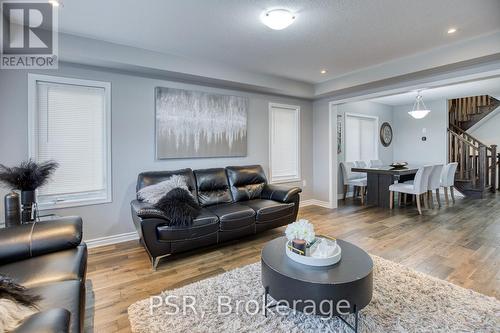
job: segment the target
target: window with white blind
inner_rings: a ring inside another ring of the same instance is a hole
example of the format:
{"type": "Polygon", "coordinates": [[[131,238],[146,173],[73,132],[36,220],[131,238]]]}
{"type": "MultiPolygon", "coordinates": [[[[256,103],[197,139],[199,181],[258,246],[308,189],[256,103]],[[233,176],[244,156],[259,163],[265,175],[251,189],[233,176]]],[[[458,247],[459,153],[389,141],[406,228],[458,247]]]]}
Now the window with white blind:
{"type": "Polygon", "coordinates": [[[299,106],[286,105],[271,103],[269,105],[270,133],[270,178],[273,183],[297,181],[300,180],[300,110],[299,106]]]}
{"type": "Polygon", "coordinates": [[[378,160],[378,118],[364,115],[346,114],[345,119],[345,159],[347,162],[362,161],[368,162],[371,160],[378,160]]]}
{"type": "Polygon", "coordinates": [[[110,112],[110,83],[30,74],[29,78],[30,128],[30,157],[37,161],[54,160],[60,164],[48,184],[38,189],[38,200],[40,209],[50,209],[111,202],[111,164],[110,145],[111,141],[110,112]]]}

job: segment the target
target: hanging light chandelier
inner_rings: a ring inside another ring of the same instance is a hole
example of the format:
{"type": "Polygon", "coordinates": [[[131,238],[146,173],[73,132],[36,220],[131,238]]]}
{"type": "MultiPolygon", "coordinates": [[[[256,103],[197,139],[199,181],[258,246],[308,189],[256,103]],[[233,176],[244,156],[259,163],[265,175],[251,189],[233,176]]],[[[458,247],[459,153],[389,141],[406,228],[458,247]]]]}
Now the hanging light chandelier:
{"type": "Polygon", "coordinates": [[[407,112],[414,118],[417,119],[421,119],[427,116],[431,111],[431,110],[426,107],[422,97],[420,93],[418,90],[415,102],[411,111],[407,112]]]}

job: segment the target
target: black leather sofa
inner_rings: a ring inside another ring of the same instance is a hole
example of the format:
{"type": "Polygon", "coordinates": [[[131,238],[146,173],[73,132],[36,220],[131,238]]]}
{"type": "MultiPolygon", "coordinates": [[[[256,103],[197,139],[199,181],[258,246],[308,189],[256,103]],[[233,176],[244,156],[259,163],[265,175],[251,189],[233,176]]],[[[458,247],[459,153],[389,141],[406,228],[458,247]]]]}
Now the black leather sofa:
{"type": "Polygon", "coordinates": [[[40,295],[42,299],[39,304],[39,312],[28,318],[14,331],[20,333],[34,332],[38,333],[53,332],[83,332],[83,327],[85,315],[85,282],[87,262],[87,247],[82,241],[82,220],[78,217],[66,217],[57,219],[12,227],[0,230],[0,273],[11,278],[16,282],[28,288],[32,294],[40,295]]]}
{"type": "Polygon", "coordinates": [[[173,171],[162,171],[144,172],[138,175],[136,190],[138,191],[146,186],[158,183],[174,175],[183,175],[187,180],[189,190],[198,201],[202,208],[201,213],[194,220],[190,227],[169,226],[170,222],[163,212],[154,208],[149,204],[136,199],[131,202],[132,217],[142,243],[151,258],[153,269],[155,270],[161,258],[174,254],[247,236],[269,229],[285,225],[295,221],[298,211],[301,188],[295,187],[290,188],[268,184],[265,174],[260,165],[251,166],[232,166],[224,168],[217,168],[197,170],[185,169],[173,171]]]}

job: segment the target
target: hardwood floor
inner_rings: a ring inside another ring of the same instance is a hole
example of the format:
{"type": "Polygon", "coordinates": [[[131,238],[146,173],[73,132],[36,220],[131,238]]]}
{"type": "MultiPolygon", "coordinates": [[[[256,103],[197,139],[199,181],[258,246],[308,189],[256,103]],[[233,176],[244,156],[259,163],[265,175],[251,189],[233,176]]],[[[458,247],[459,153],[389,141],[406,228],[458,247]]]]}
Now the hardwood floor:
{"type": "MultiPolygon", "coordinates": [[[[430,275],[500,299],[500,195],[492,195],[486,199],[480,200],[458,199],[456,204],[432,210],[425,210],[423,216],[419,216],[415,207],[409,206],[391,211],[378,208],[361,207],[358,201],[347,200],[347,204],[340,203],[339,209],[333,210],[312,206],[301,208],[299,215],[314,223],[317,232],[353,242],[370,253],[402,264],[430,275]]],[[[265,242],[283,234],[284,227],[224,245],[187,253],[161,263],[157,272],[152,272],[149,260],[143,248],[135,241],[91,249],[89,253],[87,283],[86,332],[130,332],[126,308],[134,302],[159,293],[164,290],[176,288],[242,266],[259,261],[261,248],[265,242]]]]}

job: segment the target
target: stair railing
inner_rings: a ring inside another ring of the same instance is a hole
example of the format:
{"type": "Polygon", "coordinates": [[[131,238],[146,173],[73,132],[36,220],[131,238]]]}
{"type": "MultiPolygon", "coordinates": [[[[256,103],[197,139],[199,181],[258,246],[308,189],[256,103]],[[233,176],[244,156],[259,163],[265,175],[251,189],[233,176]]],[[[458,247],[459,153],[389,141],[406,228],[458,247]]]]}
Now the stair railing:
{"type": "Polygon", "coordinates": [[[492,100],[491,96],[485,95],[478,96],[466,97],[448,100],[449,119],[451,124],[458,126],[461,122],[468,121],[472,115],[480,113],[480,108],[483,107],[489,106],[492,104],[492,100]]]}
{"type": "Polygon", "coordinates": [[[473,187],[480,190],[484,190],[489,187],[493,192],[500,188],[500,185],[497,180],[497,175],[499,171],[499,156],[496,145],[488,146],[473,136],[454,125],[450,124],[448,131],[449,161],[458,163],[457,172],[459,180],[471,182],[473,187]]]}

